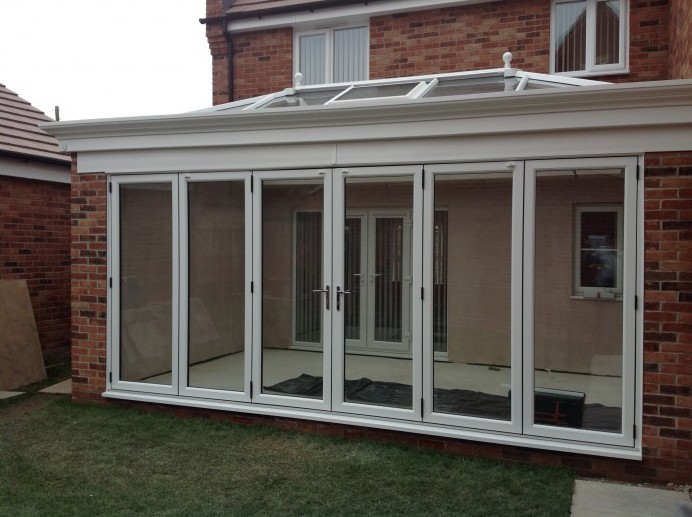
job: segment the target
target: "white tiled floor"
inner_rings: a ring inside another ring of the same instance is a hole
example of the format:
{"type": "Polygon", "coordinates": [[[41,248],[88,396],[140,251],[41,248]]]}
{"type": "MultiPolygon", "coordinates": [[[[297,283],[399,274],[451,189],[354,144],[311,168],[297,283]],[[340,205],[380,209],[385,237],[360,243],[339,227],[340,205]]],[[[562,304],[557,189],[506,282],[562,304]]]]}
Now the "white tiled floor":
{"type": "MultiPolygon", "coordinates": [[[[447,389],[465,389],[499,395],[507,395],[510,383],[510,372],[508,368],[501,368],[445,362],[436,362],[435,367],[435,387],[447,389]]],[[[621,379],[616,377],[536,371],[536,386],[571,391],[586,392],[586,403],[598,403],[608,406],[621,406],[621,379]]],[[[264,376],[262,384],[267,386],[305,374],[323,376],[322,353],[283,349],[265,349],[264,354],[264,376]]],[[[411,359],[357,355],[348,355],[346,362],[346,378],[355,379],[366,377],[374,380],[412,384],[411,359]]],[[[190,370],[190,385],[218,389],[241,390],[244,356],[242,352],[194,365],[190,370]]],[[[170,374],[150,378],[147,382],[170,384],[170,374]]]]}

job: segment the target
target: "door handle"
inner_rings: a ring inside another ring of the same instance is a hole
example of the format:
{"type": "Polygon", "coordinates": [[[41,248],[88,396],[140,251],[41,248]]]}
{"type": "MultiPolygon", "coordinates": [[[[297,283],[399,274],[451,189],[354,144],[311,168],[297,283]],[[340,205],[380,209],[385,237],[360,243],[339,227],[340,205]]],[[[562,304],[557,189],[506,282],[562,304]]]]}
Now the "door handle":
{"type": "MultiPolygon", "coordinates": [[[[322,293],[326,294],[326,310],[330,310],[330,286],[328,285],[323,289],[315,289],[311,291],[314,293],[322,293]]],[[[337,300],[337,304],[338,306],[338,302],[337,300]]]]}
{"type": "Polygon", "coordinates": [[[340,309],[340,296],[342,295],[351,294],[351,290],[341,290],[340,286],[337,286],[336,291],[336,310],[339,311],[340,309]]]}

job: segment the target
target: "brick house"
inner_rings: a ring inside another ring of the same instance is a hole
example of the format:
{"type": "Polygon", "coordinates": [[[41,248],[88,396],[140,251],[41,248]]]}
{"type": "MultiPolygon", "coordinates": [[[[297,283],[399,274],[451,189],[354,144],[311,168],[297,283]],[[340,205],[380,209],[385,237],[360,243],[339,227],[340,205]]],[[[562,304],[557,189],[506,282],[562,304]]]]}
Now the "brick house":
{"type": "Polygon", "coordinates": [[[177,407],[176,411],[352,437],[372,437],[509,460],[569,465],[583,474],[632,481],[689,483],[692,464],[690,209],[692,154],[691,8],[688,2],[662,0],[340,1],[208,1],[205,22],[213,60],[214,108],[173,116],[47,124],[76,157],[73,167],[73,398],[79,401],[112,400],[177,407]]]}
{"type": "Polygon", "coordinates": [[[70,250],[70,157],[59,152],[57,140],[38,127],[39,123],[51,120],[12,91],[0,84],[0,229],[0,280],[23,279],[27,282],[44,358],[47,363],[68,359],[70,350],[70,250]]]}

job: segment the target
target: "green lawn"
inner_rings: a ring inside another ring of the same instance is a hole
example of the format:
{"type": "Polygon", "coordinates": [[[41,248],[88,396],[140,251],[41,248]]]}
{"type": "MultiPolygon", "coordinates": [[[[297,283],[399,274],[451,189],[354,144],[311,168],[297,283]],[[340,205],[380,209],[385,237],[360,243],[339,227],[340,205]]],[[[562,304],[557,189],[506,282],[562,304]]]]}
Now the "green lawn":
{"type": "Polygon", "coordinates": [[[235,426],[202,419],[184,419],[112,407],[76,406],[65,398],[33,393],[15,401],[0,403],[0,515],[249,515],[381,515],[568,516],[575,475],[569,470],[529,465],[512,465],[408,448],[394,444],[337,439],[256,427],[235,426]]]}

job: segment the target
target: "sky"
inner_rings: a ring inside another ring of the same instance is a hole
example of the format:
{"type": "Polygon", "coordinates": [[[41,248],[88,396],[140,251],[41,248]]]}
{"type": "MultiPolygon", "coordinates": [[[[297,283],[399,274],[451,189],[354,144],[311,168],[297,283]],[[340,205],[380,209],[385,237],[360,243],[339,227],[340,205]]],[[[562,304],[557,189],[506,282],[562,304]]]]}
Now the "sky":
{"type": "Polygon", "coordinates": [[[211,60],[203,26],[197,21],[205,16],[205,0],[0,0],[0,82],[52,118],[55,106],[60,106],[60,120],[103,118],[176,113],[205,108],[211,105],[211,60]]]}

